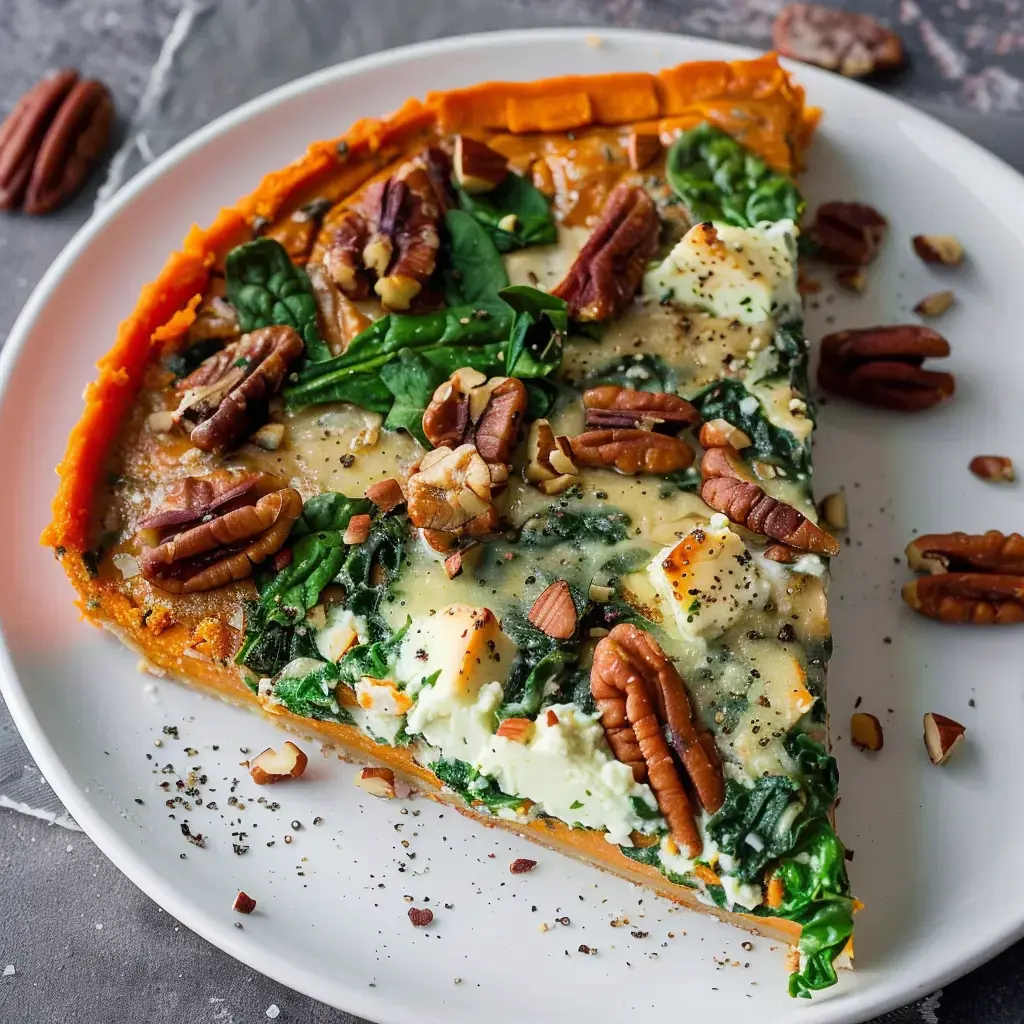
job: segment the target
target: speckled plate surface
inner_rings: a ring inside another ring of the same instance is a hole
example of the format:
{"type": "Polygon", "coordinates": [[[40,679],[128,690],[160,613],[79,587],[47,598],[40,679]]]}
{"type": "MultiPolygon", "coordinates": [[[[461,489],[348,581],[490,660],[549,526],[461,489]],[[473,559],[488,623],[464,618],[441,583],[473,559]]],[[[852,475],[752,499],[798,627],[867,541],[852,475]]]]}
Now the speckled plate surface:
{"type": "Polygon", "coordinates": [[[277,90],[225,117],[179,146],[132,183],[72,242],[38,287],[14,329],[0,362],[3,585],[0,590],[3,693],[34,757],[65,804],[107,856],[178,919],[250,966],[334,1005],[383,1022],[609,1019],[644,1010],[726,1020],[853,1022],[917,997],[990,956],[1024,932],[1018,754],[1024,719],[1017,631],[942,628],[912,616],[899,601],[902,548],[913,532],[1019,527],[1020,490],[983,485],[965,469],[975,453],[1020,453],[1020,267],[1024,258],[1024,181],[956,133],[886,97],[822,72],[800,67],[797,75],[826,114],[803,185],[810,199],[866,199],[890,215],[893,233],[863,298],[836,297],[828,287],[810,302],[807,331],[911,318],[910,307],[927,292],[953,286],[959,303],[940,323],[953,345],[958,392],[949,407],[908,419],[831,402],[823,408],[816,455],[818,493],[844,486],[850,502],[850,544],[835,563],[831,608],[836,649],[830,673],[830,705],[842,778],[841,835],[857,854],[851,870],[855,891],[867,905],[857,921],[858,969],[835,989],[798,1007],[786,996],[783,949],[685,911],[610,877],[470,823],[424,800],[376,801],[350,784],[353,770],[331,755],[313,756],[305,780],[259,793],[237,762],[281,737],[270,724],[251,714],[137,674],[133,655],[78,621],[62,572],[37,542],[55,485],[52,471],[80,409],[80,392],[138,294],[194,220],[202,223],[316,138],[336,134],[359,116],[387,112],[411,94],[484,80],[656,68],[682,60],[752,56],[736,47],[656,34],[605,31],[599,45],[582,30],[500,34],[437,42],[359,60],[277,90]],[[942,770],[929,765],[920,737],[925,711],[949,714],[968,725],[967,746],[942,770]],[[971,256],[965,267],[943,276],[918,263],[908,245],[914,233],[956,233],[971,256]],[[886,747],[876,755],[858,754],[847,741],[847,719],[857,698],[884,722],[886,747]],[[410,927],[407,898],[436,912],[429,930],[410,927]],[[257,912],[243,920],[230,907],[240,887],[258,900],[257,912]],[[541,862],[530,875],[510,875],[509,861],[528,854],[541,862]]]}

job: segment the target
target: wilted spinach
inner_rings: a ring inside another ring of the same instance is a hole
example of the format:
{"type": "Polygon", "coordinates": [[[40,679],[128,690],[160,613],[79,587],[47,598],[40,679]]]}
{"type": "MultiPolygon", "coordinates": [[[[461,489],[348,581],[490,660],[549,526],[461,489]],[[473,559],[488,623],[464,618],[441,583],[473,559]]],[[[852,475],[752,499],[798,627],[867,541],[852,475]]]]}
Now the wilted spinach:
{"type": "Polygon", "coordinates": [[[532,245],[554,243],[557,239],[557,230],[547,198],[529,180],[511,171],[496,188],[481,194],[470,195],[461,189],[457,190],[459,207],[474,218],[486,229],[498,251],[504,253],[532,245]],[[508,216],[515,215],[515,222],[510,226],[508,216]],[[505,226],[499,226],[504,220],[505,226]]]}
{"type": "Polygon", "coordinates": [[[439,780],[459,795],[469,805],[480,802],[493,812],[503,808],[517,808],[525,802],[521,797],[509,795],[502,792],[494,780],[482,775],[468,763],[455,759],[442,758],[428,765],[439,780]]]}
{"type": "Polygon", "coordinates": [[[508,285],[508,277],[498,251],[484,227],[469,214],[461,210],[451,210],[445,214],[444,263],[442,270],[445,286],[445,301],[450,306],[462,306],[492,298],[508,285]]]}
{"type": "Polygon", "coordinates": [[[335,665],[327,661],[303,657],[296,660],[291,660],[280,673],[273,678],[270,688],[273,697],[292,713],[301,717],[337,722],[351,723],[351,716],[337,701],[335,691],[338,681],[338,671],[335,665]]]}

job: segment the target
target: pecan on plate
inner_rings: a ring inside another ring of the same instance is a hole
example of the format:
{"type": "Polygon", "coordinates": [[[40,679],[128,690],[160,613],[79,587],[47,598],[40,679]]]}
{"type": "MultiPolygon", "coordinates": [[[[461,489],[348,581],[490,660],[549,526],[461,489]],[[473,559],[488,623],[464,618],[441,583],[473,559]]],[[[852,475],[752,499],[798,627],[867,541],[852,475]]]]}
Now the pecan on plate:
{"type": "Polygon", "coordinates": [[[24,95],[0,128],[0,209],[13,209],[21,205],[28,214],[48,213],[75,195],[108,146],[113,120],[113,102],[108,88],[97,80],[81,79],[77,71],[68,69],[46,77],[24,95]]]}
{"type": "Polygon", "coordinates": [[[916,572],[936,574],[961,571],[1024,575],[1024,536],[1017,533],[1006,535],[995,529],[982,534],[970,534],[958,531],[953,533],[921,535],[908,544],[905,551],[910,569],[916,572]]]}
{"type": "Polygon", "coordinates": [[[869,15],[850,12],[815,4],[793,3],[783,8],[773,24],[772,33],[774,48],[783,56],[817,65],[852,78],[860,78],[877,71],[898,68],[903,62],[903,50],[900,38],[869,15]]]}
{"type": "Polygon", "coordinates": [[[821,205],[816,212],[815,220],[807,230],[808,236],[815,245],[814,256],[823,261],[844,266],[865,266],[874,260],[886,236],[888,229],[887,219],[870,205],[856,202],[831,201],[821,205]]]}
{"type": "Polygon", "coordinates": [[[589,431],[570,439],[573,458],[576,464],[583,466],[609,468],[626,475],[645,473],[665,475],[687,468],[694,460],[695,452],[686,442],[677,437],[640,429],[614,428],[589,431]]]}
{"type": "Polygon", "coordinates": [[[564,280],[551,293],[567,302],[569,315],[575,320],[599,321],[621,313],[633,298],[642,280],[646,262],[652,258],[657,248],[660,224],[654,202],[643,188],[621,182],[608,196],[594,230],[576,258],[564,280]]]}
{"type": "Polygon", "coordinates": [[[386,310],[406,310],[434,271],[439,244],[438,227],[441,209],[431,176],[426,166],[417,160],[404,164],[391,176],[373,183],[359,196],[336,224],[324,257],[328,271],[343,293],[352,299],[366,298],[371,283],[386,310]]]}
{"type": "Polygon", "coordinates": [[[250,576],[254,567],[280,550],[302,508],[301,496],[292,488],[267,490],[274,485],[273,478],[261,474],[233,482],[226,476],[185,480],[169,505],[141,523],[143,540],[147,539],[149,531],[157,531],[160,537],[155,544],[143,548],[139,558],[139,565],[142,576],[162,589],[174,594],[187,594],[213,589],[250,576]],[[183,509],[194,517],[182,520],[183,509]]]}
{"type": "Polygon", "coordinates": [[[182,398],[173,415],[175,425],[184,425],[189,431],[192,444],[205,451],[219,453],[226,451],[257,428],[266,417],[268,402],[278,391],[290,366],[303,351],[303,342],[293,327],[281,325],[261,328],[246,335],[208,358],[190,374],[175,385],[182,398]]]}
{"type": "Polygon", "coordinates": [[[922,369],[925,358],[949,356],[950,348],[946,339],[932,329],[919,325],[892,325],[840,331],[826,336],[821,341],[818,383],[825,390],[867,405],[901,411],[921,411],[951,397],[956,388],[952,374],[922,369]]]}
{"type": "Polygon", "coordinates": [[[684,428],[699,423],[701,419],[699,411],[689,402],[673,394],[657,392],[639,391],[616,385],[602,385],[584,391],[585,422],[588,428],[619,428],[626,427],[675,433],[684,428]]]}
{"type": "Polygon", "coordinates": [[[674,838],[690,858],[702,853],[702,841],[683,779],[684,771],[704,809],[711,814],[721,807],[724,797],[724,782],[721,763],[714,740],[692,708],[687,689],[677,670],[650,634],[633,625],[621,623],[599,641],[595,650],[591,674],[591,689],[609,744],[617,759],[632,768],[635,781],[649,783],[674,838]]]}
{"type": "Polygon", "coordinates": [[[422,419],[423,432],[433,446],[454,448],[466,443],[473,443],[486,463],[509,465],[529,401],[523,382],[513,377],[496,377],[488,379],[478,371],[464,366],[436,389],[422,419]]]}
{"type": "Polygon", "coordinates": [[[480,537],[495,532],[499,524],[499,515],[492,502],[491,470],[473,444],[463,444],[454,449],[444,446],[433,450],[424,456],[417,471],[406,482],[409,522],[424,532],[433,547],[447,540],[449,548],[458,536],[480,537]]]}
{"type": "Polygon", "coordinates": [[[795,508],[768,495],[750,476],[739,453],[729,445],[708,449],[704,454],[701,466],[702,481],[701,498],[712,508],[724,514],[733,522],[794,549],[829,556],[836,556],[840,550],[839,543],[795,508]]]}

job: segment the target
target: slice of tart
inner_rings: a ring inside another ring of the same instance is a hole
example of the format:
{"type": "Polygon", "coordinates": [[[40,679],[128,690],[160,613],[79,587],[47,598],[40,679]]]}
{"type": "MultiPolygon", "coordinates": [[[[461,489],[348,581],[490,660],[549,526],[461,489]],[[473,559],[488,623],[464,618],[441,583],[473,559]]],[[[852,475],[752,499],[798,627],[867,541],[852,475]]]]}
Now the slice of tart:
{"type": "Polygon", "coordinates": [[[356,758],[386,766],[440,801],[745,927],[782,938],[800,951],[789,989],[800,996],[835,983],[835,963],[848,952],[854,905],[831,816],[838,780],[826,740],[825,669],[831,646],[824,591],[837,542],[817,525],[810,483],[813,422],[797,275],[797,241],[803,202],[793,181],[817,116],[772,56],[749,62],[689,64],[661,72],[480,86],[411,101],[387,121],[367,120],[278,172],[204,231],[195,228],[143,295],[86,393],[86,409],[70,440],[46,541],[56,549],[90,619],[111,629],[161,672],[259,708],[293,730],[318,734],[356,758]]]}

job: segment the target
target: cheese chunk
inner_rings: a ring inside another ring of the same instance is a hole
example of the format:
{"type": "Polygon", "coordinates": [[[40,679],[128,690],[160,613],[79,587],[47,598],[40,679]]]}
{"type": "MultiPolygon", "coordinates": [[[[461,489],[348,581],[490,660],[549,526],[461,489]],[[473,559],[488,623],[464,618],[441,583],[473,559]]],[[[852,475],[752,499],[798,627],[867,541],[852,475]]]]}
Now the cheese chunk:
{"type": "Polygon", "coordinates": [[[715,514],[707,527],[696,527],[674,546],[663,548],[648,567],[648,575],[661,601],[665,628],[686,640],[711,639],[721,634],[753,607],[763,607],[771,590],[741,538],[731,530],[724,515],[715,514]]]}
{"type": "Polygon", "coordinates": [[[320,654],[328,661],[336,662],[353,646],[366,642],[368,638],[366,620],[339,605],[334,605],[327,613],[325,626],[316,632],[315,641],[320,654]]]}
{"type": "Polygon", "coordinates": [[[645,276],[643,287],[644,294],[661,302],[700,310],[748,325],[757,325],[769,320],[784,323],[802,318],[802,308],[797,287],[797,260],[796,229],[792,221],[785,220],[746,228],[722,224],[701,223],[691,228],[660,265],[645,276]]]}

